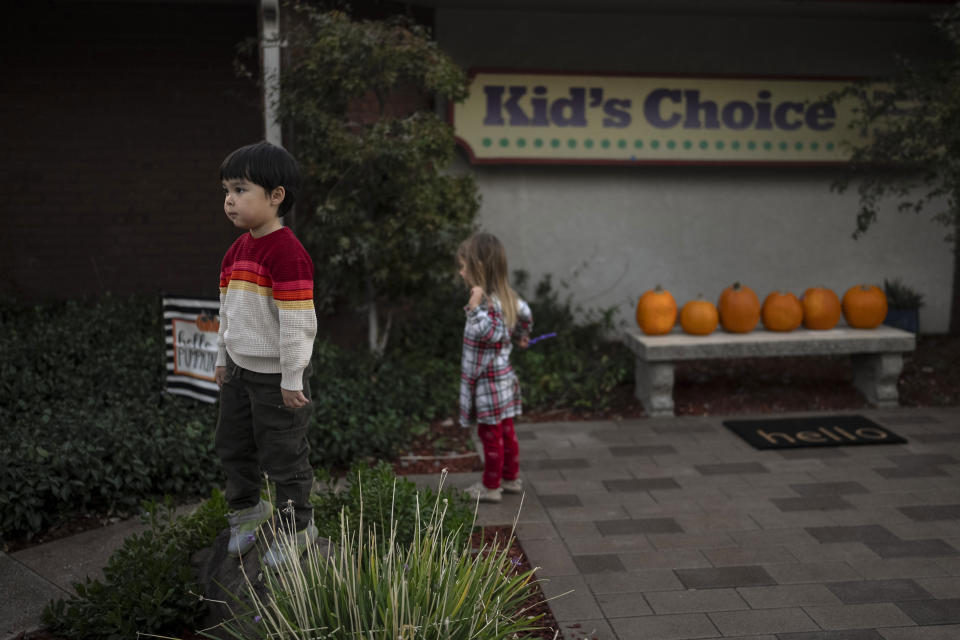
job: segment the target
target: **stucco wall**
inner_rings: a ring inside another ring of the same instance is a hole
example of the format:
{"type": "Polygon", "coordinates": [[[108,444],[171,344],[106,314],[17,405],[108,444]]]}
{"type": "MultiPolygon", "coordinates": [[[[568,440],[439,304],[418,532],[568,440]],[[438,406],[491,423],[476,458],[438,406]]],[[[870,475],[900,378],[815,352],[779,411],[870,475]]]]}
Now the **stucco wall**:
{"type": "MultiPolygon", "coordinates": [[[[659,283],[673,291],[680,304],[700,293],[712,300],[735,279],[749,285],[762,297],[775,288],[801,294],[808,286],[825,285],[841,294],[853,284],[899,277],[925,294],[927,303],[920,316],[924,332],[942,332],[947,329],[953,260],[941,226],[896,212],[892,203],[863,239],[851,240],[858,200],[855,194],[837,195],[828,188],[838,169],[818,167],[725,167],[469,166],[462,158],[457,169],[475,172],[483,199],[480,215],[484,227],[504,239],[513,268],[527,269],[535,280],[547,273],[569,281],[575,300],[591,308],[619,305],[624,319],[630,321],[638,295],[659,283]]],[[[637,13],[550,13],[437,10],[436,29],[440,45],[465,67],[496,67],[537,70],[850,76],[881,74],[892,68],[894,50],[922,59],[936,55],[932,28],[920,10],[864,3],[859,8],[848,4],[831,14],[825,7],[801,13],[739,11],[736,15],[637,13]]]]}

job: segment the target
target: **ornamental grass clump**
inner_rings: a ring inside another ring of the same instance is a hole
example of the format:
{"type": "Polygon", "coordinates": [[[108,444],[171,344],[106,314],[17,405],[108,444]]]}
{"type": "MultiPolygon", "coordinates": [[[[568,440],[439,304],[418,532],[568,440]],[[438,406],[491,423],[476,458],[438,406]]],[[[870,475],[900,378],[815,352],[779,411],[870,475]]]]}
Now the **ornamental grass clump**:
{"type": "MultiPolygon", "coordinates": [[[[245,640],[252,637],[315,640],[334,638],[421,640],[426,639],[482,639],[519,638],[536,629],[540,616],[527,615],[524,605],[531,592],[534,571],[519,572],[507,553],[511,541],[496,542],[477,550],[458,542],[457,531],[444,528],[448,500],[438,494],[428,522],[422,522],[417,509],[414,540],[406,545],[396,543],[397,525],[392,513],[388,532],[367,526],[362,517],[354,530],[346,514],[342,515],[339,542],[324,555],[325,547],[309,546],[300,563],[280,572],[263,571],[261,586],[248,579],[247,588],[253,609],[224,626],[233,636],[245,640]]],[[[292,538],[281,531],[276,532],[283,544],[292,545],[292,538]]]]}

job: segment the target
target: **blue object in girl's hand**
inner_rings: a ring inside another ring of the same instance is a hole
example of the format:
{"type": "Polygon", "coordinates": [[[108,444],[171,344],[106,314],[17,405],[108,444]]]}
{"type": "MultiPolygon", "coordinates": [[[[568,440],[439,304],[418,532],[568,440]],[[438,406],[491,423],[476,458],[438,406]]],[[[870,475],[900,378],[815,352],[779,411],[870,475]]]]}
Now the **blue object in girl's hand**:
{"type": "Polygon", "coordinates": [[[536,337],[529,340],[528,345],[532,345],[539,341],[555,337],[557,334],[554,332],[550,333],[546,333],[536,337]]]}

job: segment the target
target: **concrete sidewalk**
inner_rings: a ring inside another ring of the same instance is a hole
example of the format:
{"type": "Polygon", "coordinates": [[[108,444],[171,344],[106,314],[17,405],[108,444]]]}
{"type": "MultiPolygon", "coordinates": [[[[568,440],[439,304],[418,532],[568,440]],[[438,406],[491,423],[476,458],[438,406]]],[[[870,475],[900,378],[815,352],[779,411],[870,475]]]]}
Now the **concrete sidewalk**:
{"type": "Polygon", "coordinates": [[[0,634],[0,638],[8,639],[23,631],[38,629],[41,612],[49,600],[66,598],[74,594],[72,585],[88,576],[98,578],[112,553],[121,545],[125,537],[144,528],[135,518],[99,529],[89,531],[10,554],[0,552],[0,634]]]}
{"type": "MultiPolygon", "coordinates": [[[[960,409],[901,409],[857,411],[910,440],[908,444],[756,451],[724,427],[720,417],[650,419],[619,422],[518,424],[522,471],[528,489],[517,535],[549,597],[574,590],[550,604],[565,637],[631,640],[729,639],[774,640],[960,640],[960,409]]],[[[514,517],[519,497],[506,495],[502,504],[480,507],[484,523],[507,523],[514,517]]]]}
{"type": "MultiPolygon", "coordinates": [[[[637,640],[727,639],[776,640],[960,640],[960,409],[902,409],[857,411],[909,439],[909,444],[757,451],[725,429],[719,417],[648,419],[618,422],[518,423],[522,472],[527,489],[517,535],[549,597],[573,590],[550,604],[566,638],[637,640]]],[[[0,554],[0,640],[37,626],[40,612],[49,599],[68,595],[72,583],[103,566],[110,554],[137,525],[122,523],[11,554],[0,554]]],[[[480,505],[480,524],[509,524],[516,517],[520,496],[505,496],[501,505],[480,505]]],[[[476,480],[478,474],[455,474],[447,482],[463,488],[476,480]]],[[[437,475],[410,478],[435,487],[437,475]]]]}
{"type": "MultiPolygon", "coordinates": [[[[136,517],[97,529],[88,531],[10,554],[0,552],[0,640],[8,640],[26,631],[39,629],[41,614],[46,604],[52,600],[68,598],[75,594],[73,585],[87,578],[100,579],[111,555],[120,547],[127,536],[148,529],[136,517]]],[[[195,504],[179,506],[176,510],[177,515],[184,515],[196,508],[195,504]]]]}

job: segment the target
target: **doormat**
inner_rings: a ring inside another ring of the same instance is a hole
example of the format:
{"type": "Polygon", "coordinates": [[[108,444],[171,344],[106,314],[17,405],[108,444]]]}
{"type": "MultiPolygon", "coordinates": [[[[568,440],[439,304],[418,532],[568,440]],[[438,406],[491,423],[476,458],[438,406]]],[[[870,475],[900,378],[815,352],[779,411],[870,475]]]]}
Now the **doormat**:
{"type": "Polygon", "coordinates": [[[756,449],[772,449],[881,444],[902,444],[908,442],[904,438],[860,415],[837,415],[797,418],[777,418],[723,421],[724,425],[756,449]]]}

